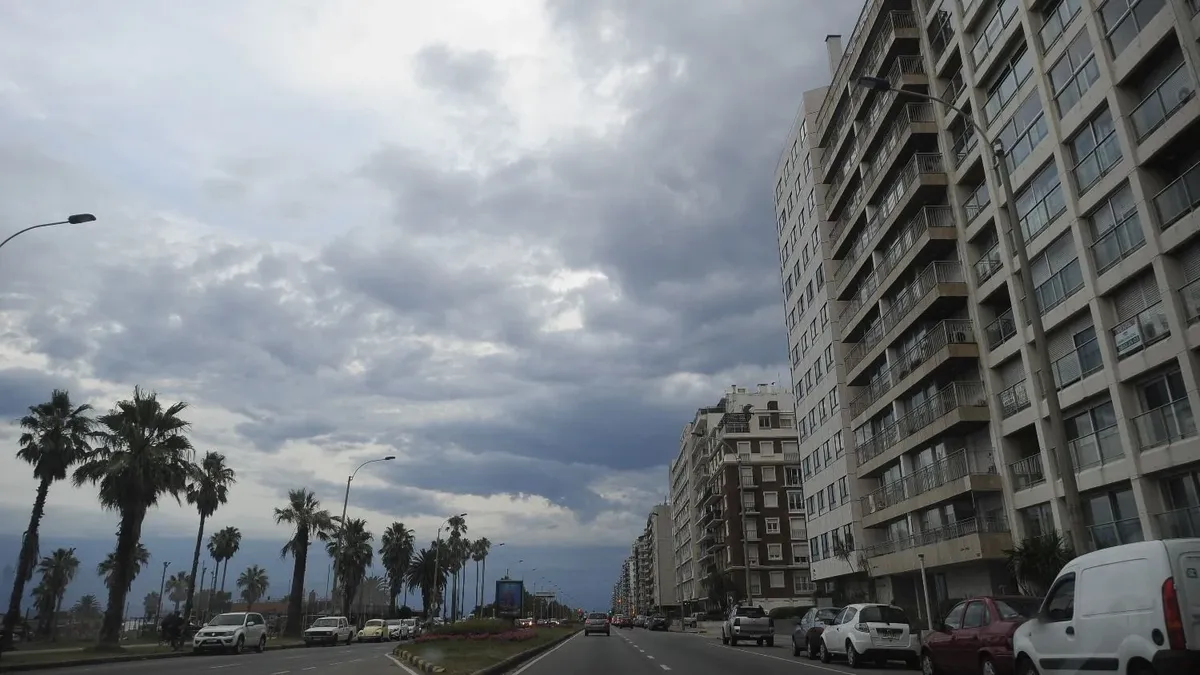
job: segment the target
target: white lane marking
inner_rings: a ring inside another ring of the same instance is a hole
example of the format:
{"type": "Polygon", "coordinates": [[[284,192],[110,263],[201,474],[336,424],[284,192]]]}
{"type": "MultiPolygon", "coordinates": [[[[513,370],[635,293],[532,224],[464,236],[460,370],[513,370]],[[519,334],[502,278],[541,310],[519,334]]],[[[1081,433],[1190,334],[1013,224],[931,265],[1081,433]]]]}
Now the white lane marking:
{"type": "MultiPolygon", "coordinates": [[[[739,649],[735,648],[735,651],[756,656],[777,660],[782,662],[789,663],[799,666],[814,668],[842,675],[846,675],[848,671],[837,669],[822,665],[797,661],[746,649],[739,649]]],[[[713,644],[709,646],[725,649],[729,649],[728,646],[713,644]]]]}
{"type": "Polygon", "coordinates": [[[353,663],[360,662],[364,659],[360,658],[358,659],[354,659],[348,662],[353,663]]]}
{"type": "Polygon", "coordinates": [[[656,658],[655,657],[651,655],[648,655],[648,658],[652,660],[656,658]]]}
{"type": "Polygon", "coordinates": [[[221,669],[230,667],[243,665],[244,662],[237,662],[233,663],[224,664],[220,665],[210,666],[209,669],[221,669]]]}
{"type": "Polygon", "coordinates": [[[317,667],[315,666],[311,666],[309,667],[303,668],[302,671],[310,671],[315,669],[317,667]]]}
{"type": "Polygon", "coordinates": [[[576,639],[582,634],[580,633],[576,633],[557,646],[538,656],[514,672],[510,675],[520,675],[546,657],[552,654],[576,639]]]}
{"type": "Polygon", "coordinates": [[[660,666],[663,670],[668,671],[672,670],[671,669],[670,667],[666,665],[660,664],[660,666]]]}
{"type": "Polygon", "coordinates": [[[393,662],[393,664],[400,668],[410,675],[421,675],[419,673],[408,666],[394,657],[390,654],[384,654],[387,658],[393,662]]]}
{"type": "Polygon", "coordinates": [[[283,671],[277,671],[271,674],[272,675],[285,675],[291,671],[285,670],[283,671]]]}

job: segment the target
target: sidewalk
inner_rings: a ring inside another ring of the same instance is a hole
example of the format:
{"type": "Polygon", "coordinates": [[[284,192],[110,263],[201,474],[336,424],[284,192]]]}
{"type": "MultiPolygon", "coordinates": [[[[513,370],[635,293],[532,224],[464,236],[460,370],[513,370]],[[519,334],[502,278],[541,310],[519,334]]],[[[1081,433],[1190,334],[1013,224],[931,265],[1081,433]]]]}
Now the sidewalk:
{"type": "MultiPolygon", "coordinates": [[[[17,648],[5,654],[56,654],[80,652],[89,646],[85,646],[54,648],[49,648],[43,649],[39,648],[27,649],[17,648]]],[[[155,642],[144,643],[122,644],[123,649],[138,649],[159,647],[159,644],[155,642]]]]}

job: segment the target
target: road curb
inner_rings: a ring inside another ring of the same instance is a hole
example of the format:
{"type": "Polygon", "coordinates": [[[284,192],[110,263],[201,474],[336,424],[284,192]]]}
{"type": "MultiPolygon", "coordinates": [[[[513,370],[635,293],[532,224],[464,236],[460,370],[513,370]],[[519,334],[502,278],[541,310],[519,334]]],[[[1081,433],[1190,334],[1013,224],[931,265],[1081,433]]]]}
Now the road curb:
{"type": "MultiPolygon", "coordinates": [[[[194,655],[190,650],[177,652],[138,655],[132,654],[109,656],[98,656],[94,658],[69,660],[65,661],[50,661],[36,663],[7,665],[0,660],[0,673],[27,672],[81,666],[90,666],[120,663],[189,657],[194,655]]],[[[296,644],[280,644],[274,645],[268,644],[266,650],[271,651],[304,647],[303,643],[296,644]]]]}
{"type": "Polygon", "coordinates": [[[399,660],[412,666],[425,673],[444,673],[445,669],[441,666],[433,664],[405,650],[398,649],[394,653],[399,660]]]}
{"type": "Polygon", "coordinates": [[[582,632],[581,627],[554,641],[529,649],[483,669],[476,671],[471,675],[501,675],[551,649],[561,644],[582,632]]]}

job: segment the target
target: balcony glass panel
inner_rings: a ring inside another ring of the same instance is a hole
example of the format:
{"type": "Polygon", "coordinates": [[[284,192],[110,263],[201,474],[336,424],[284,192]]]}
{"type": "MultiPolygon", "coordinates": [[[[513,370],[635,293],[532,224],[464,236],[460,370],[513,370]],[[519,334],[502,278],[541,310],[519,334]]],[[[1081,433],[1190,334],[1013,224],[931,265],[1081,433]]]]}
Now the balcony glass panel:
{"type": "Polygon", "coordinates": [[[1013,336],[1016,332],[1015,322],[1012,309],[1009,309],[999,316],[985,328],[985,335],[990,350],[994,350],[1013,336]]]}
{"type": "Polygon", "coordinates": [[[923,270],[911,283],[894,295],[887,310],[847,353],[846,362],[848,369],[857,366],[867,355],[893,329],[900,325],[921,300],[943,283],[964,283],[963,268],[957,261],[935,261],[923,270]]]}
{"type": "Polygon", "coordinates": [[[1099,342],[1094,338],[1079,346],[1066,355],[1054,361],[1052,368],[1053,374],[1057,388],[1060,389],[1102,369],[1103,365],[1099,342]]]}
{"type": "Polygon", "coordinates": [[[856,455],[860,465],[866,462],[957,409],[963,407],[983,407],[987,406],[986,395],[982,382],[954,382],[941,390],[924,403],[910,411],[903,417],[888,425],[858,445],[856,455]]]}
{"type": "Polygon", "coordinates": [[[1140,449],[1144,450],[1164,445],[1197,435],[1194,417],[1187,399],[1181,398],[1168,404],[1136,416],[1134,422],[1140,449]]]}
{"type": "Polygon", "coordinates": [[[1179,291],[1185,311],[1186,319],[1189,325],[1193,324],[1200,321],[1200,278],[1187,284],[1179,291]]]}
{"type": "Polygon", "coordinates": [[[1160,228],[1164,230],[1200,206],[1200,161],[1186,170],[1182,175],[1161,191],[1154,198],[1154,205],[1160,228]]]}
{"type": "MultiPolygon", "coordinates": [[[[1200,537],[1200,507],[1192,506],[1163,513],[1156,515],[1160,537],[1165,539],[1178,538],[1191,538],[1200,537]]],[[[1195,1],[1200,4],[1200,0],[1195,1]]]]}
{"type": "Polygon", "coordinates": [[[974,267],[978,283],[981,284],[992,276],[1002,268],[1002,264],[998,247],[998,243],[994,245],[975,262],[974,267]]]}
{"type": "Polygon", "coordinates": [[[1037,453],[1009,465],[1010,475],[1014,485],[1014,490],[1018,491],[1026,489],[1045,482],[1045,477],[1042,462],[1041,453],[1037,453]]]}
{"type": "Polygon", "coordinates": [[[960,520],[948,525],[867,547],[862,551],[866,557],[874,557],[926,545],[933,544],[979,533],[1001,533],[1010,531],[1007,522],[1004,518],[988,518],[979,517],[960,520]]]}
{"type": "Polygon", "coordinates": [[[1141,542],[1145,539],[1139,518],[1129,518],[1108,523],[1093,525],[1088,527],[1090,540],[1094,550],[1098,550],[1118,545],[1141,542]]]}
{"type": "MultiPolygon", "coordinates": [[[[1195,95],[1195,86],[1192,76],[1185,63],[1181,63],[1152,93],[1136,107],[1130,116],[1139,142],[1143,140],[1166,122],[1171,116],[1195,95]]],[[[1141,0],[1146,2],[1151,0],[1141,0]]]]}
{"type": "Polygon", "coordinates": [[[1165,0],[1107,0],[1099,9],[1106,36],[1114,57],[1121,54],[1155,15],[1166,6],[1165,0]]]}
{"type": "Polygon", "coordinates": [[[1121,445],[1117,425],[1113,425],[1089,434],[1070,440],[1068,444],[1076,470],[1080,470],[1102,465],[1124,458],[1124,451],[1121,445]]]}
{"type": "Polygon", "coordinates": [[[1160,301],[1124,321],[1111,330],[1116,348],[1118,358],[1124,358],[1139,352],[1151,345],[1170,336],[1170,330],[1164,305],[1160,301]]]}
{"type": "Polygon", "coordinates": [[[1009,387],[997,395],[998,402],[1001,408],[1001,413],[1003,418],[1008,418],[1031,406],[1025,379],[1009,387]]]}

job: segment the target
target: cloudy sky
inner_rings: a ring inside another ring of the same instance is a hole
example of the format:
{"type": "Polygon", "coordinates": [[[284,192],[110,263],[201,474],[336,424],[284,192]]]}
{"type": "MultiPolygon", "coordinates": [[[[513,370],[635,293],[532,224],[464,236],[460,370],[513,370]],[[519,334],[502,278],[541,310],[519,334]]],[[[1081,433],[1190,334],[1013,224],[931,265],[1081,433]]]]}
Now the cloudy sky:
{"type": "MultiPolygon", "coordinates": [[[[211,526],[237,525],[249,542],[238,563],[269,565],[281,590],[290,567],[275,555],[288,534],[270,519],[289,487],[307,486],[337,512],[346,476],[362,460],[394,453],[396,461],[367,468],[356,478],[350,509],[378,531],[400,519],[428,543],[444,516],[466,511],[471,535],[505,543],[492,564],[538,569],[582,604],[603,605],[630,541],[667,489],[666,466],[695,407],[715,403],[725,385],[788,379],[769,178],[803,91],[828,81],[824,34],[850,31],[860,4],[816,0],[442,0],[216,0],[204,2],[38,0],[0,4],[0,234],[76,212],[95,212],[99,222],[27,233],[0,251],[0,416],[11,420],[59,386],[105,410],[139,383],[169,400],[187,400],[195,445],[227,454],[241,481],[211,526]]],[[[43,530],[46,545],[84,545],[91,568],[111,543],[114,517],[95,508],[94,491],[56,484],[43,530]]],[[[3,426],[0,440],[0,534],[23,531],[34,487],[29,470],[14,459],[15,429],[3,426]]],[[[186,559],[196,518],[170,503],[147,518],[146,537],[157,559],[186,559]]],[[[4,563],[16,557],[15,538],[0,539],[4,563]]],[[[308,587],[323,589],[325,568],[318,564],[308,587]]]]}

